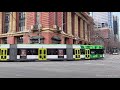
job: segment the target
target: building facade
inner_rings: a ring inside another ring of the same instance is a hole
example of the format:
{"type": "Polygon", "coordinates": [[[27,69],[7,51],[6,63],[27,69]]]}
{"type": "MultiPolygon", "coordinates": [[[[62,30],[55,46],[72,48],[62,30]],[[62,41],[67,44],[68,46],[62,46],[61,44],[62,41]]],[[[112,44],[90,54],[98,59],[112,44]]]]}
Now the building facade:
{"type": "Polygon", "coordinates": [[[0,43],[3,44],[23,44],[34,43],[53,44],[90,44],[91,42],[91,40],[90,35],[93,29],[93,19],[85,12],[0,12],[0,43]]]}
{"type": "Polygon", "coordinates": [[[119,18],[117,16],[113,16],[113,24],[114,36],[114,40],[117,41],[118,40],[119,42],[119,18]]]}
{"type": "Polygon", "coordinates": [[[97,28],[107,27],[111,29],[112,31],[113,29],[113,19],[112,15],[113,17],[112,12],[91,12],[91,16],[93,17],[95,24],[97,28]]]}
{"type": "Polygon", "coordinates": [[[105,27],[101,28],[95,28],[93,32],[94,32],[93,37],[94,41],[93,39],[93,44],[99,45],[103,45],[105,49],[105,52],[108,53],[111,51],[112,47],[114,47],[116,44],[114,40],[114,36],[112,33],[110,38],[110,35],[109,37],[111,30],[109,28],[105,27]]]}

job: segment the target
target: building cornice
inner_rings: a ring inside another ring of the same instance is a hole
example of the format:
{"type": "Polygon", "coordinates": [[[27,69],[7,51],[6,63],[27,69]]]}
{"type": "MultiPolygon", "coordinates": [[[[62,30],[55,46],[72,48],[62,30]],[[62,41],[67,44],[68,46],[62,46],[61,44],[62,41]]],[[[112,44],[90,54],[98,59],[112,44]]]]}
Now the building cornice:
{"type": "Polygon", "coordinates": [[[75,12],[76,14],[77,15],[82,19],[89,24],[93,23],[94,24],[92,17],[91,17],[84,12],[75,12]]]}

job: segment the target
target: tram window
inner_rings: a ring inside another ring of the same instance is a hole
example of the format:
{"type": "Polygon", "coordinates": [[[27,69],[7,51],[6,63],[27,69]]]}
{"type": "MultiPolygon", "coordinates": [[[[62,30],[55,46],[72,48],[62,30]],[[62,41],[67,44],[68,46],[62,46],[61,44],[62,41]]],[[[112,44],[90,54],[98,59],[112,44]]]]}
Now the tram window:
{"type": "Polygon", "coordinates": [[[95,54],[96,52],[96,50],[95,49],[91,49],[90,52],[90,54],[95,54]]]}
{"type": "Polygon", "coordinates": [[[42,54],[42,50],[40,50],[40,54],[42,54]]]}
{"type": "Polygon", "coordinates": [[[85,49],[81,49],[80,48],[81,54],[85,54],[85,49]]]}
{"type": "Polygon", "coordinates": [[[20,55],[20,49],[17,49],[17,55],[20,55]]]}
{"type": "Polygon", "coordinates": [[[77,55],[77,50],[75,50],[75,51],[77,55]]]}
{"type": "Polygon", "coordinates": [[[97,54],[103,54],[103,49],[97,49],[96,52],[97,50],[97,54]]]}
{"type": "Polygon", "coordinates": [[[3,50],[1,50],[1,55],[3,55],[3,50]]]}
{"type": "Polygon", "coordinates": [[[27,55],[38,55],[38,49],[27,49],[27,55]]]}
{"type": "Polygon", "coordinates": [[[33,50],[33,55],[38,55],[38,49],[33,49],[32,52],[33,50]]]}
{"type": "Polygon", "coordinates": [[[89,53],[94,54],[95,54],[95,51],[92,51],[89,53]]]}
{"type": "Polygon", "coordinates": [[[7,55],[9,55],[9,48],[7,51],[7,55]]]}
{"type": "Polygon", "coordinates": [[[66,55],[66,49],[47,49],[47,55],[58,55],[58,50],[63,50],[63,54],[66,55]]]}
{"type": "Polygon", "coordinates": [[[99,54],[100,53],[98,49],[96,49],[96,54],[99,54]]]}
{"type": "Polygon", "coordinates": [[[4,52],[5,56],[6,54],[6,49],[4,52]]]}
{"type": "Polygon", "coordinates": [[[75,55],[75,49],[73,49],[73,55],[75,55]]]}
{"type": "Polygon", "coordinates": [[[39,57],[40,58],[42,58],[41,54],[39,57]]]}
{"type": "Polygon", "coordinates": [[[100,49],[100,54],[104,54],[104,50],[102,49],[100,49]]]}
{"type": "Polygon", "coordinates": [[[73,55],[75,55],[75,53],[78,54],[80,54],[80,50],[77,50],[73,49],[73,55]]]}
{"type": "Polygon", "coordinates": [[[58,55],[58,49],[47,49],[47,55],[58,55]]]}
{"type": "Polygon", "coordinates": [[[31,55],[31,53],[29,49],[27,51],[27,55],[31,55]]]}
{"type": "Polygon", "coordinates": [[[46,51],[44,49],[44,54],[46,54],[46,51]]]}
{"type": "MultiPolygon", "coordinates": [[[[38,49],[26,49],[27,51],[27,55],[38,55],[38,49]]],[[[20,55],[22,49],[18,49],[17,51],[17,55],[20,55]]]]}
{"type": "Polygon", "coordinates": [[[64,55],[66,55],[66,49],[62,50],[64,51],[64,55]]]}
{"type": "Polygon", "coordinates": [[[46,58],[45,54],[44,57],[45,58],[46,58]]]}
{"type": "MultiPolygon", "coordinates": [[[[58,49],[58,52],[59,52],[59,50],[61,51],[62,50],[63,51],[63,55],[66,55],[66,49],[58,49]]],[[[59,54],[59,53],[58,53],[59,54]]]]}
{"type": "Polygon", "coordinates": [[[104,50],[102,49],[91,49],[91,54],[102,54],[104,53],[104,50]],[[93,53],[93,52],[94,52],[95,53],[93,53]]]}

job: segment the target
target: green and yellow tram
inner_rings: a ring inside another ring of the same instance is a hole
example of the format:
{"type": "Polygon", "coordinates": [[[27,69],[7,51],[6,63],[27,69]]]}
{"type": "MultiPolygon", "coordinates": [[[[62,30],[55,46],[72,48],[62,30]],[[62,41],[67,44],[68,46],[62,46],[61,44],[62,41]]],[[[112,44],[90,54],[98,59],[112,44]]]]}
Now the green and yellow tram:
{"type": "Polygon", "coordinates": [[[0,44],[0,61],[40,61],[57,60],[76,60],[76,61],[80,60],[95,59],[103,58],[104,56],[104,47],[101,45],[78,45],[72,44],[74,45],[62,44],[0,44]]]}

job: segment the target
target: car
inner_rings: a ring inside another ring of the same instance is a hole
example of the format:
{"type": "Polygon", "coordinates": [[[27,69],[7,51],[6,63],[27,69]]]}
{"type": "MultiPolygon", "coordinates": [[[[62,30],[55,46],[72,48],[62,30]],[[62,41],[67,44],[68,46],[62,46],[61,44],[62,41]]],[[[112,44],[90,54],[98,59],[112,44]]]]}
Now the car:
{"type": "Polygon", "coordinates": [[[118,55],[117,51],[116,53],[113,53],[113,55],[118,55]]]}

